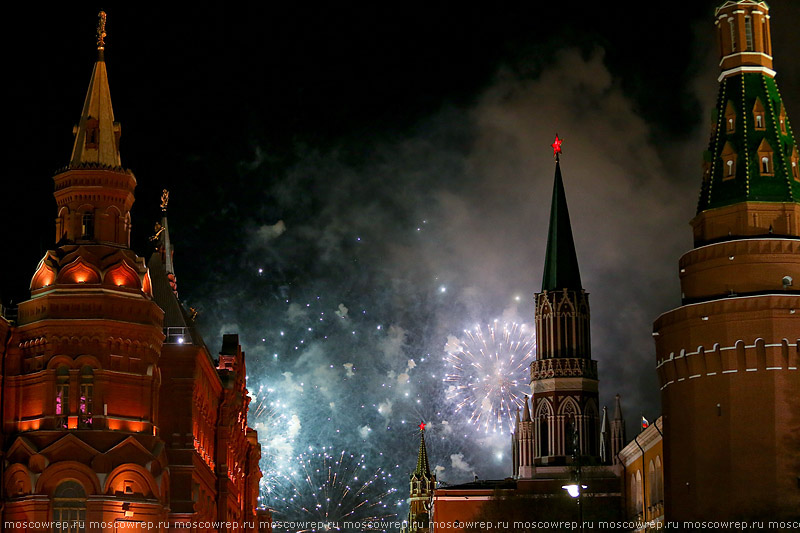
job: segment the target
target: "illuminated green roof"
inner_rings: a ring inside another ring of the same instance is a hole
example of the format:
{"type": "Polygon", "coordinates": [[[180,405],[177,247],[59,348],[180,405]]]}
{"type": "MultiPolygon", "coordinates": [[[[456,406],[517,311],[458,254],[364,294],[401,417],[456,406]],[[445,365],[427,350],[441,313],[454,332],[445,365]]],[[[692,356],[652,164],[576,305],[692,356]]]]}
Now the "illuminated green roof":
{"type": "Polygon", "coordinates": [[[796,146],[796,141],[774,77],[761,72],[752,72],[726,77],[721,81],[718,99],[713,118],[712,133],[708,150],[704,155],[704,175],[697,212],[747,201],[776,202],[800,202],[800,182],[792,176],[791,158],[796,146]],[[766,171],[761,160],[765,157],[769,158],[766,171]],[[757,115],[762,115],[759,126],[757,115]]]}

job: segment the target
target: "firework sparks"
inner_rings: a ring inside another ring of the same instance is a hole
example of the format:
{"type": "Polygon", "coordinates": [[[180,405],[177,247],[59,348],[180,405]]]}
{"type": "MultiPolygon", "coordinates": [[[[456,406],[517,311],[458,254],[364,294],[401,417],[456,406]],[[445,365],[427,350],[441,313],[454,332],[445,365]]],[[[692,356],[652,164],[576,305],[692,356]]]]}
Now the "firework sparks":
{"type": "Polygon", "coordinates": [[[323,448],[321,452],[310,451],[296,456],[292,466],[279,477],[279,485],[269,498],[269,505],[274,511],[276,518],[284,521],[314,523],[319,527],[297,531],[361,531],[364,523],[375,522],[396,517],[394,502],[388,501],[397,488],[391,488],[392,474],[380,468],[372,470],[367,467],[364,455],[356,455],[343,450],[336,454],[329,448],[323,448]],[[347,527],[348,523],[360,524],[355,528],[347,527]]]}
{"type": "Polygon", "coordinates": [[[488,433],[511,431],[517,406],[522,404],[522,396],[528,392],[529,372],[528,368],[534,356],[535,340],[532,328],[515,323],[503,323],[500,327],[496,321],[484,329],[478,326],[471,330],[465,330],[463,339],[449,341],[447,346],[445,360],[449,368],[443,379],[448,385],[447,397],[456,403],[456,412],[468,413],[469,422],[488,433]]]}

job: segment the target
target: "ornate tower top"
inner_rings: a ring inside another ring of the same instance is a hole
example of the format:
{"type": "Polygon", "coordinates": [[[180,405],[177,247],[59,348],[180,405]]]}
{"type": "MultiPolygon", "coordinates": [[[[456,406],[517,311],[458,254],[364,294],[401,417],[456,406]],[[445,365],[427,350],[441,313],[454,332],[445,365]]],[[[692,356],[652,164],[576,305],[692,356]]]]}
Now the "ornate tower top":
{"type": "Polygon", "coordinates": [[[88,164],[111,168],[121,167],[119,144],[121,129],[120,124],[115,121],[110,94],[107,71],[104,59],[106,14],[100,11],[97,32],[97,43],[98,57],[94,67],[78,125],[74,128],[75,140],[69,164],[69,168],[79,168],[88,164]]]}
{"type": "Polygon", "coordinates": [[[579,290],[582,289],[577,258],[560,167],[560,157],[562,140],[557,137],[552,146],[556,160],[555,176],[551,206],[549,228],[542,285],[542,291],[548,291],[567,289],[579,290]]]}
{"type": "Polygon", "coordinates": [[[772,53],[768,5],[761,0],[725,1],[716,11],[716,23],[720,52],[719,97],[713,114],[709,149],[704,153],[703,179],[696,217],[692,224],[695,229],[695,243],[699,245],[719,240],[770,234],[781,236],[797,236],[800,217],[800,158],[795,137],[772,70],[772,53]]]}
{"type": "Polygon", "coordinates": [[[722,72],[719,79],[742,72],[759,72],[774,77],[775,73],[772,69],[772,54],[769,18],[769,8],[766,2],[751,0],[729,1],[723,2],[715,11],[720,57],[720,65],[722,72]]]}

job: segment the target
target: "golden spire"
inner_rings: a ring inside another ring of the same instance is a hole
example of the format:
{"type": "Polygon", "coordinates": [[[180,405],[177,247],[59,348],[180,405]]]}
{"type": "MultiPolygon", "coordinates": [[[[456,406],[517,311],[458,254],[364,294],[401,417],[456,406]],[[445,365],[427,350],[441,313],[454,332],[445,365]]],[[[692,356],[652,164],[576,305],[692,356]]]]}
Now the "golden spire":
{"type": "Polygon", "coordinates": [[[161,208],[162,212],[166,212],[167,210],[168,203],[169,199],[169,192],[167,189],[163,189],[161,197],[161,208]]]}
{"type": "Polygon", "coordinates": [[[105,45],[105,41],[104,40],[107,34],[105,30],[107,15],[103,10],[98,13],[97,40],[97,47],[100,59],[102,59],[105,45]]]}

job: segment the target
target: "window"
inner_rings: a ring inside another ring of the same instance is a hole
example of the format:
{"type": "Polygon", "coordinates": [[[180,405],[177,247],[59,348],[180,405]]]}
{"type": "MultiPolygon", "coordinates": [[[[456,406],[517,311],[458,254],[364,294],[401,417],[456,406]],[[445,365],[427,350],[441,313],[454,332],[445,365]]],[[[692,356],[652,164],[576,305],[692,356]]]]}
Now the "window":
{"type": "Polygon", "coordinates": [[[658,500],[657,487],[657,478],[655,465],[652,459],[649,464],[648,471],[648,480],[649,488],[648,486],[649,505],[652,506],[656,504],[658,500]]]}
{"type": "Polygon", "coordinates": [[[726,161],[726,177],[730,178],[734,177],[735,169],[735,163],[733,159],[730,159],[726,161]]]}
{"type": "Polygon", "coordinates": [[[736,110],[732,102],[730,100],[726,106],[725,110],[726,132],[730,134],[735,132],[736,128],[736,110]]]}
{"type": "Polygon", "coordinates": [[[53,513],[53,524],[52,529],[53,533],[85,533],[86,507],[86,494],[81,484],[75,481],[70,480],[63,482],[57,487],[53,497],[52,505],[53,513]]]}
{"type": "Polygon", "coordinates": [[[756,129],[765,129],[763,123],[763,114],[758,114],[755,116],[756,120],[756,129]]]}
{"type": "Polygon", "coordinates": [[[731,53],[734,53],[736,50],[736,32],[733,19],[729,19],[730,33],[731,49],[731,53]]]}
{"type": "Polygon", "coordinates": [[[89,117],[86,122],[85,129],[86,129],[85,138],[85,142],[86,148],[98,149],[99,127],[98,129],[99,124],[98,120],[92,117],[89,117]]]}
{"type": "Polygon", "coordinates": [[[761,176],[770,176],[774,174],[773,161],[773,152],[772,148],[765,138],[764,138],[757,149],[759,161],[759,168],[761,176]]]}
{"type": "Polygon", "coordinates": [[[79,428],[84,429],[91,429],[93,421],[93,372],[92,368],[88,366],[84,366],[81,371],[80,382],[79,413],[79,428]]]}
{"type": "Polygon", "coordinates": [[[63,365],[58,368],[56,375],[55,416],[56,414],[56,428],[66,429],[68,426],[69,400],[69,368],[63,365]]]}
{"type": "Polygon", "coordinates": [[[84,239],[94,239],[94,216],[92,212],[84,212],[82,215],[82,224],[81,237],[84,239]]]}
{"type": "Polygon", "coordinates": [[[643,488],[641,471],[637,470],[636,474],[636,478],[635,485],[636,491],[635,495],[636,509],[637,514],[641,514],[643,510],[643,505],[644,505],[642,492],[643,488]]]}
{"type": "Polygon", "coordinates": [[[752,18],[749,16],[745,16],[745,22],[746,44],[746,50],[750,52],[754,51],[753,41],[753,37],[752,18]]]}
{"type": "Polygon", "coordinates": [[[549,450],[549,434],[548,417],[543,413],[539,418],[539,455],[543,457],[550,455],[549,450]]]}

